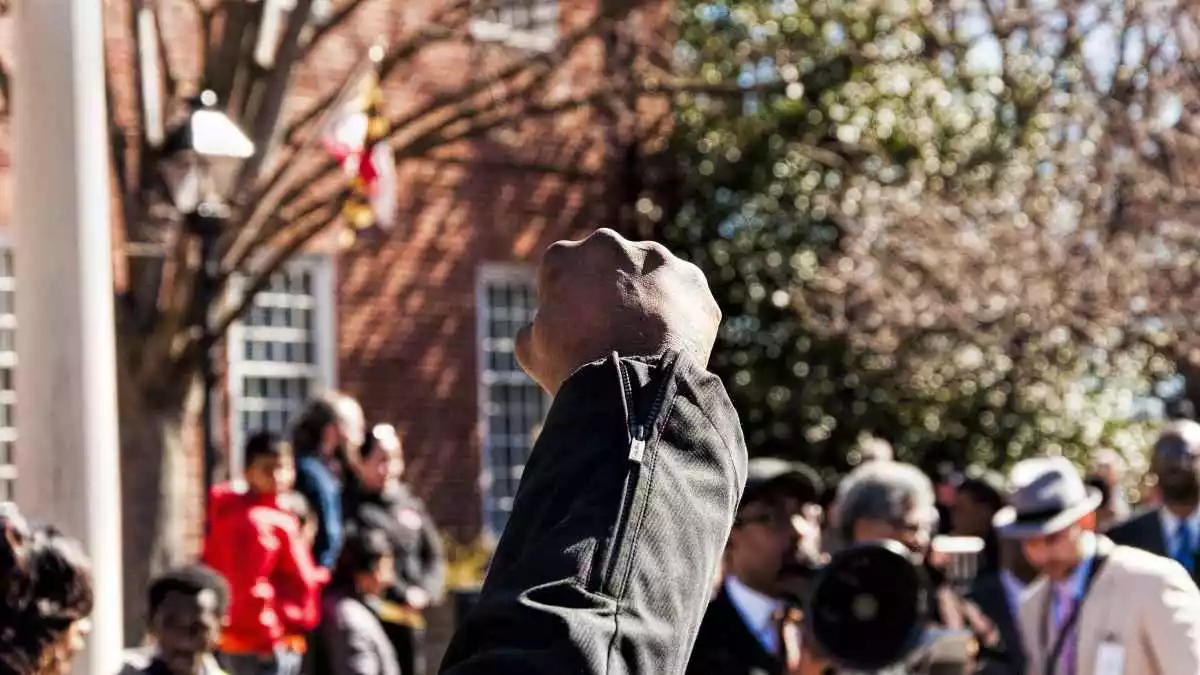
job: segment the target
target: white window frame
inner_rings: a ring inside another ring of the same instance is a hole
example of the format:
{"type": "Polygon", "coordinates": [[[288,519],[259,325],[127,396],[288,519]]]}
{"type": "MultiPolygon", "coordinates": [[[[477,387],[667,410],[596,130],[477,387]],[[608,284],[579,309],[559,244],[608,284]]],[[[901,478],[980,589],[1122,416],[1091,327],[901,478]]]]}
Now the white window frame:
{"type": "MultiPolygon", "coordinates": [[[[316,369],[315,388],[336,388],[337,351],[335,261],[330,254],[301,255],[288,262],[284,267],[301,266],[310,268],[313,274],[313,355],[316,369]]],[[[247,328],[240,318],[230,326],[225,342],[227,358],[226,387],[227,403],[226,407],[229,443],[228,450],[229,478],[239,482],[243,477],[245,435],[239,424],[237,400],[243,396],[244,378],[259,376],[285,376],[298,374],[295,366],[287,364],[271,364],[249,361],[243,356],[247,328]]],[[[242,298],[245,278],[237,278],[231,285],[231,298],[242,298]]]]}
{"type": "Polygon", "coordinates": [[[475,39],[481,42],[498,42],[514,48],[532,51],[550,51],[556,46],[559,32],[558,22],[560,17],[558,0],[483,0],[490,5],[494,3],[494,8],[490,8],[483,13],[493,15],[487,18],[473,18],[469,24],[470,32],[475,39]],[[534,28],[518,27],[519,23],[516,17],[518,10],[533,13],[540,10],[547,15],[539,19],[545,24],[534,28]]]}
{"type": "MultiPolygon", "coordinates": [[[[495,538],[502,533],[495,531],[492,521],[497,512],[511,510],[501,509],[494,502],[492,488],[494,482],[492,449],[490,440],[488,407],[490,403],[489,385],[495,381],[496,374],[488,368],[488,350],[484,347],[489,331],[490,307],[488,303],[488,291],[495,284],[535,284],[535,272],[531,266],[506,263],[485,263],[478,268],[476,279],[476,337],[477,375],[478,381],[477,398],[478,432],[480,447],[479,485],[481,500],[483,531],[495,538]]],[[[548,411],[550,398],[543,393],[548,411]]],[[[528,380],[528,376],[521,374],[522,381],[528,380]]]]}

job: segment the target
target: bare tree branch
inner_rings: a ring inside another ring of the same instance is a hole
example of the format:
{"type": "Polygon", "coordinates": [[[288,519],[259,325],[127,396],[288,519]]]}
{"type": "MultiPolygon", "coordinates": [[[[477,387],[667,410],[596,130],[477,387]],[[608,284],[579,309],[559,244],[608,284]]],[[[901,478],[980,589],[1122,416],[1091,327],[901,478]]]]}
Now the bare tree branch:
{"type": "Polygon", "coordinates": [[[241,275],[244,285],[241,297],[234,305],[216,319],[214,323],[213,335],[224,335],[232,325],[253,304],[254,296],[268,285],[272,275],[280,269],[310,242],[328,228],[340,216],[340,209],[346,194],[343,190],[338,199],[332,200],[302,215],[293,225],[294,234],[280,243],[276,243],[267,250],[267,254],[262,263],[248,273],[241,275]]]}
{"type": "MultiPolygon", "coordinates": [[[[160,68],[163,79],[164,89],[163,105],[166,106],[167,102],[174,100],[178,94],[178,84],[170,61],[169,50],[163,32],[163,26],[161,6],[161,2],[157,0],[152,5],[152,12],[156,29],[155,33],[158,47],[160,68]]],[[[162,112],[165,118],[166,110],[162,112]]]]}
{"type": "Polygon", "coordinates": [[[255,108],[248,108],[246,118],[252,120],[251,136],[256,146],[256,153],[240,169],[237,184],[241,185],[254,182],[265,160],[272,152],[279,119],[292,78],[293,67],[301,53],[300,36],[310,17],[313,0],[297,0],[290,14],[282,40],[275,56],[274,65],[265,78],[256,83],[255,108]]]}
{"type": "Polygon", "coordinates": [[[301,60],[307,56],[320,45],[323,39],[332,34],[351,19],[366,4],[367,0],[350,0],[344,4],[321,24],[313,29],[302,49],[301,60]]]}
{"type": "Polygon", "coordinates": [[[213,91],[226,106],[233,106],[236,102],[231,100],[237,81],[245,79],[245,69],[253,67],[253,52],[257,29],[265,2],[235,2],[221,4],[218,10],[222,15],[221,35],[216,38],[216,44],[205,61],[203,86],[213,91]]]}
{"type": "MultiPolygon", "coordinates": [[[[421,50],[434,43],[461,36],[457,31],[466,24],[468,16],[461,11],[470,6],[470,0],[459,0],[455,4],[440,12],[429,25],[424,26],[408,39],[389,48],[379,67],[382,78],[386,78],[399,64],[406,63],[421,50]]],[[[332,106],[338,102],[338,94],[345,87],[338,87],[321,98],[284,129],[282,136],[284,142],[290,145],[295,145],[299,134],[310,124],[318,119],[332,106]]]]}

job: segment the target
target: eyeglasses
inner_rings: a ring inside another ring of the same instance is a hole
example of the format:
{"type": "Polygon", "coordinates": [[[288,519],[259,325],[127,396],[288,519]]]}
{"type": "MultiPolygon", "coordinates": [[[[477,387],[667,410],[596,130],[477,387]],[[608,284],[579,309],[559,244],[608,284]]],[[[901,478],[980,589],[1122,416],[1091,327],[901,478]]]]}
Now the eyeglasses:
{"type": "Polygon", "coordinates": [[[800,518],[814,522],[819,522],[821,515],[821,508],[816,505],[805,505],[798,514],[789,509],[781,508],[770,509],[755,513],[750,513],[738,516],[733,523],[735,527],[758,524],[777,529],[791,529],[795,527],[794,519],[800,518]]]}

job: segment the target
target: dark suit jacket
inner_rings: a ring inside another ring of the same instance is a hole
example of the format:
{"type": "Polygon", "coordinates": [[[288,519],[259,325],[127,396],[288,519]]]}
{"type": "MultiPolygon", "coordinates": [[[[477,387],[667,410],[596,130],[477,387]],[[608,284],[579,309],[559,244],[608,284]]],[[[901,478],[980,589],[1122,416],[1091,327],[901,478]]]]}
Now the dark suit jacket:
{"type": "MultiPolygon", "coordinates": [[[[1113,543],[1140,549],[1164,557],[1172,557],[1164,537],[1162,521],[1159,507],[1146,510],[1111,528],[1106,535],[1113,543]]],[[[1200,586],[1200,565],[1197,565],[1192,579],[1200,586]]]]}
{"type": "Polygon", "coordinates": [[[451,675],[676,675],[683,673],[711,593],[713,580],[745,482],[748,458],[737,415],[720,381],[686,355],[670,352],[660,358],[607,358],[577,370],[558,391],[524,472],[508,524],[498,545],[478,601],[454,635],[440,670],[451,675]]]}
{"type": "Polygon", "coordinates": [[[1026,659],[1017,617],[1013,612],[1017,609],[1010,606],[1004,584],[998,571],[978,577],[974,581],[967,596],[993,622],[1000,634],[1001,647],[995,651],[994,658],[982,660],[980,664],[979,675],[1024,675],[1026,659]]]}
{"type": "Polygon", "coordinates": [[[1106,534],[1114,543],[1141,549],[1162,556],[1168,556],[1169,552],[1164,538],[1159,508],[1151,508],[1131,517],[1127,520],[1111,527],[1106,534]]]}
{"type": "Polygon", "coordinates": [[[784,668],[781,660],[768,652],[746,625],[727,593],[727,588],[723,584],[720,591],[708,606],[687,669],[688,675],[782,675],[784,668]]]}

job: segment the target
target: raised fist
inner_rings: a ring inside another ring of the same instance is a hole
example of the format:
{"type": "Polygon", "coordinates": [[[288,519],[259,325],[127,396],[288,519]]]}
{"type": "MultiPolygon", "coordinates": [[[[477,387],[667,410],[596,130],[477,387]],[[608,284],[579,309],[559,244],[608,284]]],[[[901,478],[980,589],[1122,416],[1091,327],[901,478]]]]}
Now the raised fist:
{"type": "Polygon", "coordinates": [[[707,363],[722,315],[699,268],[680,259],[656,242],[631,242],[610,229],[600,229],[582,241],[561,241],[550,246],[543,256],[538,275],[538,312],[534,321],[517,335],[516,356],[524,370],[552,395],[575,369],[616,352],[624,356],[654,356],[671,349],[689,353],[701,366],[707,363]]]}

